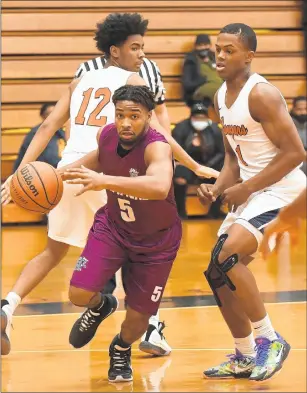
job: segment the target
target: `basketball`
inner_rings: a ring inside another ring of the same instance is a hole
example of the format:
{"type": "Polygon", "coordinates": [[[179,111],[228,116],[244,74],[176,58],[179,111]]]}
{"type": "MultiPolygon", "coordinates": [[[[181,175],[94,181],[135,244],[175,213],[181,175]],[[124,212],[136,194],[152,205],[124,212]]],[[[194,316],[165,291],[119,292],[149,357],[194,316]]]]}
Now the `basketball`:
{"type": "Polygon", "coordinates": [[[13,201],[19,206],[27,210],[45,214],[52,210],[59,202],[63,193],[63,182],[60,176],[52,166],[44,162],[35,161],[30,163],[19,169],[13,175],[10,186],[10,191],[13,201]]]}

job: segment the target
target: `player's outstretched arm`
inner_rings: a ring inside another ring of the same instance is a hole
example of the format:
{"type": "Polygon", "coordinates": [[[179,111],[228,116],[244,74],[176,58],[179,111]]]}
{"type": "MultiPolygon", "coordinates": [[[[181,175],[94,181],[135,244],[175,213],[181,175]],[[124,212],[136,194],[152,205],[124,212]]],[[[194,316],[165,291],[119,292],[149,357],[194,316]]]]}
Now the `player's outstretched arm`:
{"type": "MultiPolygon", "coordinates": [[[[45,149],[52,137],[58,129],[62,127],[69,118],[70,103],[71,93],[79,82],[79,80],[74,80],[57,103],[54,109],[45,121],[41,125],[37,131],[28,148],[19,166],[21,168],[28,163],[36,160],[45,149]]],[[[1,186],[1,204],[6,205],[11,201],[10,190],[10,185],[12,177],[11,175],[1,186]]]]}
{"type": "MultiPolygon", "coordinates": [[[[199,164],[190,157],[186,152],[175,140],[171,135],[170,132],[164,129],[159,122],[155,113],[153,112],[151,123],[151,127],[155,129],[164,136],[170,145],[172,149],[175,159],[179,161],[183,165],[190,169],[199,177],[212,178],[212,177],[217,178],[219,174],[219,172],[215,170],[208,167],[203,166],[199,164]]],[[[145,81],[137,74],[134,74],[128,79],[127,84],[136,85],[146,85],[145,81]]]]}
{"type": "Polygon", "coordinates": [[[73,90],[79,81],[80,80],[74,80],[68,87],[65,92],[57,103],[54,109],[51,113],[41,125],[37,131],[26,152],[21,162],[19,167],[22,167],[28,163],[36,160],[44,150],[47,146],[52,137],[58,129],[62,127],[69,118],[70,114],[70,102],[71,94],[73,90]]]}
{"type": "Polygon", "coordinates": [[[277,248],[280,240],[285,232],[289,232],[292,238],[292,241],[296,239],[299,232],[301,218],[306,218],[307,211],[306,207],[307,201],[307,190],[305,189],[292,203],[281,209],[276,219],[269,223],[266,227],[264,232],[264,236],[260,248],[260,252],[265,259],[270,253],[269,245],[269,241],[272,236],[276,236],[277,244],[277,248]]]}
{"type": "Polygon", "coordinates": [[[168,130],[170,135],[171,133],[171,125],[170,120],[165,102],[161,104],[157,104],[155,108],[155,113],[160,124],[167,132],[168,130]]]}
{"type": "Polygon", "coordinates": [[[252,90],[249,97],[249,107],[251,115],[255,121],[260,122],[266,134],[271,141],[278,148],[278,153],[271,161],[261,172],[245,182],[251,193],[261,190],[279,181],[301,163],[305,158],[305,151],[298,133],[291,117],[288,112],[286,105],[280,93],[274,86],[264,83],[258,83],[252,90]]]}
{"type": "Polygon", "coordinates": [[[159,141],[149,144],[146,148],[144,157],[147,168],[146,175],[135,177],[122,177],[103,175],[85,168],[77,169],[69,169],[65,172],[64,176],[71,179],[66,183],[75,184],[83,184],[83,188],[78,195],[90,190],[94,190],[98,191],[104,189],[122,193],[140,198],[152,200],[162,200],[166,198],[169,192],[172,182],[173,172],[171,147],[167,144],[159,141]]]}

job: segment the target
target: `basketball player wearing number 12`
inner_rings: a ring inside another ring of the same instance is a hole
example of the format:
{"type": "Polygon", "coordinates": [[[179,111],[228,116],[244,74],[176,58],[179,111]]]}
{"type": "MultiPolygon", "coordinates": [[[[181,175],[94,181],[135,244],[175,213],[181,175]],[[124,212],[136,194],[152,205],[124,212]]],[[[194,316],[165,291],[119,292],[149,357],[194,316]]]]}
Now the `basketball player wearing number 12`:
{"type": "Polygon", "coordinates": [[[204,371],[205,378],[248,378],[255,381],[266,380],[280,370],[290,350],[290,346],[275,330],[267,314],[253,275],[247,267],[262,240],[264,228],[278,215],[279,210],[293,201],[306,186],[306,178],[299,166],[305,157],[305,151],[294,124],[288,112],[286,103],[280,92],[263,77],[251,71],[250,67],[257,47],[257,39],[254,31],[247,25],[236,23],[225,26],[218,35],[216,46],[217,72],[225,81],[217,93],[215,99],[215,107],[223,126],[223,135],[226,155],[223,169],[213,188],[203,185],[197,191],[202,202],[209,203],[220,196],[229,207],[229,212],[218,233],[219,238],[212,252],[211,259],[205,274],[225,321],[234,339],[235,353],[228,361],[204,371]],[[240,177],[244,182],[238,183],[240,177]]]}
{"type": "MultiPolygon", "coordinates": [[[[42,123],[26,153],[19,167],[36,160],[58,128],[62,127],[69,118],[71,119],[70,136],[58,169],[61,175],[66,167],[97,148],[96,136],[100,127],[114,122],[115,113],[112,96],[116,89],[126,84],[139,85],[145,85],[145,81],[136,73],[140,70],[144,57],[144,42],[143,37],[147,31],[148,20],[144,20],[140,14],[123,14],[115,13],[109,15],[103,22],[98,24],[95,39],[100,49],[106,54],[107,60],[106,68],[86,73],[82,78],[73,81],[60,99],[51,115],[42,123]]],[[[96,211],[106,203],[106,194],[104,190],[100,192],[89,192],[77,198],[73,198],[79,186],[65,184],[63,196],[59,204],[49,213],[48,238],[47,245],[43,252],[32,259],[25,267],[10,293],[2,300],[1,319],[1,354],[8,354],[10,350],[10,343],[9,339],[12,315],[22,299],[41,282],[51,269],[58,265],[68,252],[69,246],[84,247],[96,211]]],[[[172,148],[175,158],[201,176],[216,177],[216,171],[199,165],[174,141],[169,132],[161,128],[153,113],[151,123],[154,128],[165,135],[172,148]]],[[[157,353],[168,355],[171,350],[162,333],[156,329],[155,346],[160,348],[151,348],[157,353]]],[[[106,295],[105,308],[107,315],[110,310],[116,311],[117,303],[113,295],[106,295]]],[[[1,203],[5,203],[10,200],[9,189],[9,178],[1,188],[1,203]]],[[[72,342],[74,346],[79,346],[80,342],[72,342]]]]}

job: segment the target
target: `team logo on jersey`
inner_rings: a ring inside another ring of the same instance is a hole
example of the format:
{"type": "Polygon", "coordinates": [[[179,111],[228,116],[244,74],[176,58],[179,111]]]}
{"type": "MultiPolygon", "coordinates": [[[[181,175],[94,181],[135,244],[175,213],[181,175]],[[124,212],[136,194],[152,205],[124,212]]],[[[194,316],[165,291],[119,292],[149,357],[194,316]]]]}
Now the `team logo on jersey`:
{"type": "Polygon", "coordinates": [[[87,266],[88,259],[84,257],[80,257],[77,262],[75,269],[77,271],[81,271],[81,270],[86,268],[87,266]]]}
{"type": "Polygon", "coordinates": [[[240,126],[236,125],[225,125],[224,122],[224,117],[221,117],[221,121],[224,135],[239,136],[243,136],[247,135],[248,131],[248,129],[243,125],[240,126]]]}
{"type": "Polygon", "coordinates": [[[138,172],[136,169],[131,168],[129,171],[130,177],[137,177],[139,173],[138,172]]]}

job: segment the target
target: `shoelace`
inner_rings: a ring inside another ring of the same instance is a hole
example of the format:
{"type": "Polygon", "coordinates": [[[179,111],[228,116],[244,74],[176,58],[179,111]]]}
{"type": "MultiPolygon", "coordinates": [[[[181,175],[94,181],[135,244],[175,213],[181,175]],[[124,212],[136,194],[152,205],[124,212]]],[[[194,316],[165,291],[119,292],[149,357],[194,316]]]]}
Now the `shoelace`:
{"type": "Polygon", "coordinates": [[[118,371],[122,371],[123,368],[129,366],[130,353],[130,349],[123,351],[116,350],[116,348],[113,348],[111,353],[112,367],[116,369],[118,371]]]}
{"type": "Polygon", "coordinates": [[[94,316],[89,308],[83,315],[80,324],[79,329],[80,331],[84,331],[88,329],[88,328],[92,326],[92,324],[96,322],[95,315],[94,316]]]}
{"type": "Polygon", "coordinates": [[[239,361],[244,359],[244,357],[235,353],[233,354],[229,354],[225,356],[228,358],[230,358],[228,359],[234,362],[237,362],[238,364],[239,361]]]}
{"type": "Polygon", "coordinates": [[[163,339],[165,338],[162,332],[166,326],[164,320],[163,322],[159,322],[159,324],[158,329],[157,329],[162,339],[163,339]]]}
{"type": "Polygon", "coordinates": [[[265,363],[268,357],[268,353],[271,343],[272,342],[268,342],[266,343],[262,343],[257,345],[257,350],[255,362],[255,365],[260,367],[264,366],[265,363]]]}

